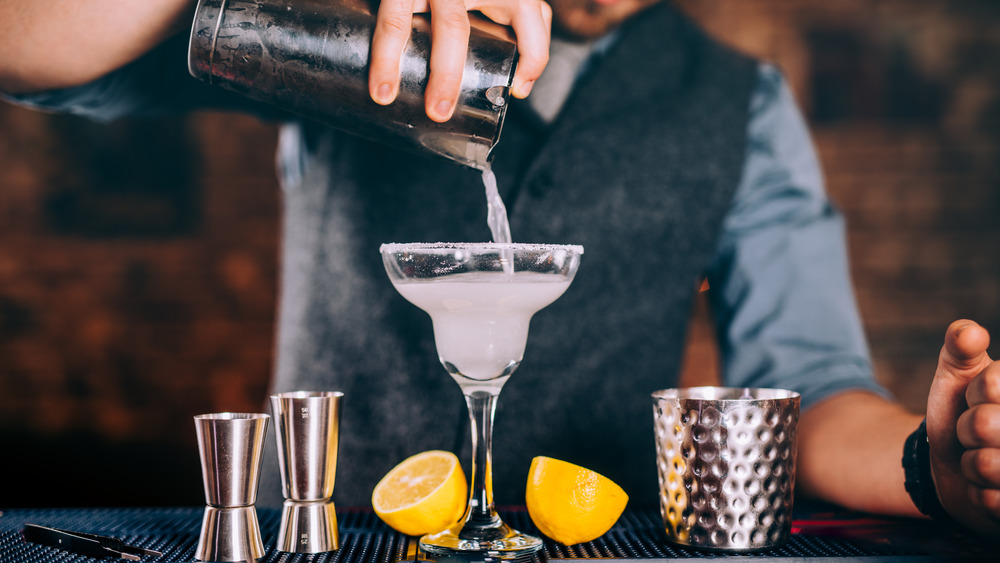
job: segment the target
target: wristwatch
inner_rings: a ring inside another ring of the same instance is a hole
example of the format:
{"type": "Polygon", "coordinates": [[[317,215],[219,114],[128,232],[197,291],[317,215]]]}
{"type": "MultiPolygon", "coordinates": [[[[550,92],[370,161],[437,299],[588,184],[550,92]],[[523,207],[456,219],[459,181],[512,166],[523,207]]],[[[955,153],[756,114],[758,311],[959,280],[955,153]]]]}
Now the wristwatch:
{"type": "Polygon", "coordinates": [[[924,419],[916,431],[911,434],[905,442],[902,463],[905,475],[905,489],[916,507],[921,513],[935,520],[943,522],[950,522],[951,518],[943,507],[938,497],[931,471],[930,462],[929,445],[926,428],[926,419],[924,419]]]}

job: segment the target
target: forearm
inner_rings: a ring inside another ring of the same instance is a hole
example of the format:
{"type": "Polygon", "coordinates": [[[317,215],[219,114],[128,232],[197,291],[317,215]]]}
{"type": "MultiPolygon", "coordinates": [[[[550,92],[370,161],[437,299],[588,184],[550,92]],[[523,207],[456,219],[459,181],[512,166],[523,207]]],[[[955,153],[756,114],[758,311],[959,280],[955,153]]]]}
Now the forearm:
{"type": "Polygon", "coordinates": [[[0,0],[0,86],[0,92],[21,93],[75,86],[89,82],[136,59],[173,34],[189,26],[194,0],[89,0],[82,2],[71,0],[0,0]]]}
{"type": "Polygon", "coordinates": [[[846,392],[823,401],[802,413],[798,427],[799,447],[797,486],[801,492],[857,510],[889,515],[912,516],[919,515],[904,488],[904,475],[901,463],[904,441],[918,426],[922,417],[908,412],[898,405],[873,394],[862,392],[846,392]]]}

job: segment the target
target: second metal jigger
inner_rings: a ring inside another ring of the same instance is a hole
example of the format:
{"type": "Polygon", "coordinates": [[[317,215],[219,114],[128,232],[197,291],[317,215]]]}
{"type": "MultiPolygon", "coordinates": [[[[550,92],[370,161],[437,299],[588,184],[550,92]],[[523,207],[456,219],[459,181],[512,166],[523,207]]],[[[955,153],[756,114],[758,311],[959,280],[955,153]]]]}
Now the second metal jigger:
{"type": "Polygon", "coordinates": [[[269,415],[254,413],[217,413],[194,416],[207,504],[195,557],[202,561],[252,561],[263,557],[264,551],[255,507],[264,443],[269,415]]]}
{"type": "Polygon", "coordinates": [[[280,551],[296,553],[318,553],[339,549],[339,540],[335,508],[331,499],[334,487],[339,441],[339,405],[343,394],[338,392],[321,392],[298,391],[271,395],[271,405],[277,428],[276,436],[283,491],[286,500],[283,507],[282,519],[277,546],[280,551]]]}

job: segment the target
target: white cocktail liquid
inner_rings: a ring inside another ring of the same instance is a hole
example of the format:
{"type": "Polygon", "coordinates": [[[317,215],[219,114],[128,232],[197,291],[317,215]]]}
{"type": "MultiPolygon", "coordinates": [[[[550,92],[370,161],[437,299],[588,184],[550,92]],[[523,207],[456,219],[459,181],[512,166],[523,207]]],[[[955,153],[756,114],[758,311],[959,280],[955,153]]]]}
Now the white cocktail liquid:
{"type": "Polygon", "coordinates": [[[531,316],[554,301],[566,291],[571,280],[565,276],[530,272],[517,272],[511,277],[499,272],[474,272],[425,281],[394,282],[396,289],[405,298],[431,315],[439,359],[451,375],[463,386],[480,382],[480,386],[499,389],[523,358],[531,316]]]}
{"type": "MultiPolygon", "coordinates": [[[[488,208],[487,221],[494,243],[511,243],[512,239],[506,209],[498,190],[496,177],[488,165],[483,171],[483,178],[488,208]]],[[[513,252],[509,250],[500,250],[501,265],[504,271],[508,276],[513,275],[513,252]]]]}
{"type": "Polygon", "coordinates": [[[509,223],[505,206],[499,194],[496,178],[490,167],[486,167],[483,171],[483,178],[488,208],[487,221],[492,237],[494,243],[511,243],[512,241],[509,223]]]}

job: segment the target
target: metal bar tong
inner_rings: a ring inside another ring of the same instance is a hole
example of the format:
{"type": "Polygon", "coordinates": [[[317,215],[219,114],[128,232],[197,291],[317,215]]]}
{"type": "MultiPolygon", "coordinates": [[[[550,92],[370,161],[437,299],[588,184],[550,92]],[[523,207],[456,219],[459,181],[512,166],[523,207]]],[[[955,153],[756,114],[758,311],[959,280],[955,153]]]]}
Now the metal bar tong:
{"type": "Polygon", "coordinates": [[[139,561],[142,557],[148,555],[158,557],[163,553],[128,545],[118,538],[58,529],[26,523],[21,533],[26,540],[33,543],[55,547],[77,554],[91,557],[102,558],[111,556],[133,561],[139,561]]]}

